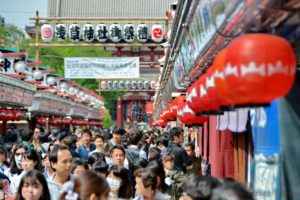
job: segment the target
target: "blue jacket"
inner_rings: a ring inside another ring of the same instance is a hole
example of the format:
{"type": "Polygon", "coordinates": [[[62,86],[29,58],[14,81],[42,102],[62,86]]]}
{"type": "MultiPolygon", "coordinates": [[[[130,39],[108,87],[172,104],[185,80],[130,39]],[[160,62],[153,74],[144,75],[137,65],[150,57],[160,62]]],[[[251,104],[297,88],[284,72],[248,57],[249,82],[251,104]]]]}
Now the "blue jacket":
{"type": "Polygon", "coordinates": [[[86,148],[83,144],[81,145],[79,145],[81,146],[77,148],[75,152],[79,154],[81,159],[87,161],[89,156],[89,153],[95,150],[96,148],[96,147],[94,144],[90,144],[90,148],[88,151],[86,148]]]}

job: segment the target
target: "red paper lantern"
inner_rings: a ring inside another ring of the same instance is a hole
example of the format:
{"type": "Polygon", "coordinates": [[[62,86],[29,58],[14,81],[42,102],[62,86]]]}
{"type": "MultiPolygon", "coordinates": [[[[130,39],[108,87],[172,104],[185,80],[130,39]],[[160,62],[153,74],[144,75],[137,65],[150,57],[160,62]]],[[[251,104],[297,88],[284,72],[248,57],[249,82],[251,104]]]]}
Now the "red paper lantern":
{"type": "Polygon", "coordinates": [[[5,110],[1,109],[0,112],[0,120],[4,120],[6,115],[6,114],[5,110]]]}
{"type": "Polygon", "coordinates": [[[201,76],[200,77],[188,90],[187,93],[187,101],[188,105],[193,111],[197,113],[201,113],[204,111],[208,111],[210,106],[209,104],[210,104],[206,89],[206,76],[205,74],[201,76]]]}
{"type": "Polygon", "coordinates": [[[164,114],[166,121],[171,121],[175,120],[175,118],[171,111],[170,111],[173,104],[169,104],[164,111],[164,114]]]}
{"type": "Polygon", "coordinates": [[[178,105],[179,105],[185,102],[186,100],[186,96],[182,95],[181,95],[177,97],[173,100],[172,106],[170,106],[170,111],[174,118],[175,117],[176,119],[177,115],[177,112],[178,108],[177,110],[178,105]]]}
{"type": "Polygon", "coordinates": [[[292,86],[295,78],[296,64],[295,54],[289,42],[282,38],[274,35],[266,34],[248,34],[235,39],[229,44],[226,56],[226,65],[224,73],[226,83],[230,89],[231,96],[225,97],[228,101],[232,102],[236,105],[255,104],[268,104],[276,98],[281,97],[287,94],[292,86]]]}
{"type": "Polygon", "coordinates": [[[188,126],[197,126],[201,125],[207,121],[208,121],[208,117],[206,116],[196,116],[196,113],[186,104],[188,103],[183,103],[183,104],[179,106],[178,115],[178,119],[183,123],[188,126]]]}
{"type": "Polygon", "coordinates": [[[164,127],[167,125],[167,121],[163,120],[164,119],[160,119],[156,121],[157,126],[164,127]]]}
{"type": "Polygon", "coordinates": [[[218,94],[223,100],[224,101],[220,101],[220,107],[227,107],[231,105],[233,105],[232,104],[224,99],[225,96],[230,97],[230,89],[226,83],[225,81],[224,74],[225,65],[225,61],[227,50],[228,49],[224,49],[220,51],[215,58],[213,63],[214,75],[215,80],[216,90],[218,94]]]}
{"type": "Polygon", "coordinates": [[[63,125],[67,125],[71,123],[72,119],[70,118],[61,118],[61,124],[63,125]]]}
{"type": "Polygon", "coordinates": [[[54,126],[62,125],[61,124],[61,120],[62,122],[61,118],[54,118],[56,117],[50,119],[50,124],[54,126]]]}
{"type": "Polygon", "coordinates": [[[44,117],[38,117],[37,120],[37,124],[41,126],[45,126],[46,124],[46,118],[44,117]]]}

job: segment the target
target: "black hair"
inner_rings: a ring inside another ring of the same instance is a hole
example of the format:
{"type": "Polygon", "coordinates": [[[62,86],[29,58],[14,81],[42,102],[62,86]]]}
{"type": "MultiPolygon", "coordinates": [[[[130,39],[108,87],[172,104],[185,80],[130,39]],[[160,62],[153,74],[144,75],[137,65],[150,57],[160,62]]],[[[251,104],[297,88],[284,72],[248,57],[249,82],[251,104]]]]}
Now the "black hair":
{"type": "Polygon", "coordinates": [[[122,135],[126,132],[122,127],[116,126],[113,128],[112,134],[118,134],[122,135]]]}
{"type": "Polygon", "coordinates": [[[109,172],[111,172],[116,176],[122,179],[122,182],[120,187],[118,191],[118,197],[121,198],[129,199],[131,196],[131,188],[130,179],[128,171],[125,167],[117,165],[113,165],[109,168],[109,172]]]}
{"type": "Polygon", "coordinates": [[[153,160],[160,161],[161,159],[161,150],[157,147],[151,147],[149,150],[148,154],[148,158],[149,162],[153,160]]]}
{"type": "Polygon", "coordinates": [[[16,145],[12,154],[11,153],[10,164],[10,173],[13,174],[20,174],[22,171],[23,170],[18,168],[14,157],[16,153],[17,150],[23,148],[26,150],[24,151],[28,150],[28,148],[20,142],[21,143],[16,144],[16,145]]]}
{"type": "Polygon", "coordinates": [[[195,146],[193,142],[189,142],[189,143],[184,144],[184,147],[190,147],[192,151],[193,150],[194,151],[195,150],[195,146]]]}
{"type": "Polygon", "coordinates": [[[248,190],[245,186],[238,182],[234,181],[228,181],[230,182],[225,182],[219,187],[213,190],[213,194],[212,195],[211,200],[254,200],[254,198],[252,192],[248,190]]]}
{"type": "Polygon", "coordinates": [[[75,158],[73,162],[74,162],[73,171],[73,173],[75,169],[79,166],[83,166],[85,169],[86,170],[90,169],[89,168],[88,163],[85,161],[78,158],[75,158]]]}
{"type": "Polygon", "coordinates": [[[38,136],[38,141],[41,143],[45,143],[50,142],[50,140],[47,134],[43,133],[42,134],[38,136]]]}
{"type": "Polygon", "coordinates": [[[10,130],[6,132],[4,136],[4,143],[13,143],[17,142],[18,138],[18,133],[20,133],[16,130],[10,130]]]}
{"type": "Polygon", "coordinates": [[[6,167],[9,167],[9,163],[7,162],[7,158],[8,152],[5,145],[3,144],[1,144],[0,147],[0,153],[3,154],[6,159],[3,163],[6,167]]]}
{"type": "MultiPolygon", "coordinates": [[[[150,169],[145,168],[147,169],[142,169],[141,172],[140,177],[142,181],[144,187],[146,188],[151,187],[151,189],[155,191],[157,187],[157,181],[158,183],[157,177],[154,170],[150,169]]],[[[137,171],[136,175],[139,177],[139,175],[137,171]]]]}
{"type": "Polygon", "coordinates": [[[94,141],[99,138],[101,138],[103,141],[104,143],[105,139],[103,135],[96,134],[98,135],[95,135],[93,139],[94,139],[94,141]]]}
{"type": "Polygon", "coordinates": [[[40,130],[41,133],[44,133],[45,131],[43,127],[39,126],[35,127],[35,128],[40,130]]]}
{"type": "Polygon", "coordinates": [[[54,146],[52,151],[50,151],[49,156],[49,161],[55,163],[57,163],[58,157],[57,159],[57,155],[59,151],[68,150],[72,156],[72,153],[69,147],[65,145],[57,144],[55,145],[54,146]]]}
{"type": "Polygon", "coordinates": [[[116,148],[117,149],[118,149],[122,151],[125,157],[126,154],[125,149],[120,145],[115,145],[111,148],[110,153],[111,156],[112,154],[116,148]]]}
{"type": "Polygon", "coordinates": [[[33,136],[33,132],[31,130],[27,129],[21,129],[20,131],[20,135],[22,140],[28,142],[30,142],[33,136]]]}
{"type": "Polygon", "coordinates": [[[130,131],[129,134],[129,141],[131,145],[138,145],[142,137],[140,131],[135,129],[134,129],[130,131]]]}
{"type": "Polygon", "coordinates": [[[84,129],[82,132],[81,136],[84,136],[82,135],[87,134],[91,137],[92,137],[92,134],[90,130],[88,129],[84,129]]]}
{"type": "Polygon", "coordinates": [[[57,137],[57,140],[61,142],[62,140],[69,136],[69,132],[66,130],[60,130],[58,133],[56,139],[57,137]]]}
{"type": "Polygon", "coordinates": [[[101,160],[96,162],[92,165],[92,171],[96,172],[97,173],[105,174],[106,177],[108,173],[108,169],[109,167],[107,163],[101,160]]]}
{"type": "Polygon", "coordinates": [[[88,162],[87,160],[88,165],[92,166],[95,162],[99,161],[103,161],[106,162],[105,157],[99,152],[94,152],[90,154],[88,158],[88,162]]]}
{"type": "Polygon", "coordinates": [[[160,143],[164,145],[162,146],[168,147],[169,139],[168,133],[165,134],[164,132],[163,134],[158,136],[156,140],[156,144],[158,145],[160,143]]]}
{"type": "Polygon", "coordinates": [[[42,171],[43,167],[42,166],[41,160],[39,155],[36,151],[32,149],[30,149],[26,150],[22,155],[24,160],[24,158],[25,158],[29,160],[35,161],[36,163],[35,167],[33,168],[39,171],[42,171]]]}
{"type": "Polygon", "coordinates": [[[166,192],[167,186],[164,180],[165,180],[165,172],[163,166],[163,164],[162,163],[158,161],[152,160],[153,161],[149,162],[147,168],[151,170],[153,170],[157,177],[158,178],[160,179],[160,185],[156,188],[159,189],[162,193],[166,192]]]}
{"type": "Polygon", "coordinates": [[[221,184],[218,179],[215,178],[211,176],[192,176],[185,182],[183,184],[180,189],[193,199],[210,200],[212,195],[213,190],[221,185],[221,184]]]}
{"type": "Polygon", "coordinates": [[[22,189],[24,185],[26,180],[29,179],[32,184],[36,183],[37,181],[41,184],[43,189],[42,194],[42,195],[39,200],[51,200],[51,198],[48,186],[46,179],[42,173],[36,170],[32,170],[28,172],[27,172],[22,178],[19,185],[16,195],[15,200],[25,200],[23,196],[22,195],[22,189]]]}
{"type": "Polygon", "coordinates": [[[178,137],[183,133],[183,129],[179,127],[174,127],[170,129],[169,134],[170,132],[170,138],[172,142],[174,140],[174,136],[178,137]]]}

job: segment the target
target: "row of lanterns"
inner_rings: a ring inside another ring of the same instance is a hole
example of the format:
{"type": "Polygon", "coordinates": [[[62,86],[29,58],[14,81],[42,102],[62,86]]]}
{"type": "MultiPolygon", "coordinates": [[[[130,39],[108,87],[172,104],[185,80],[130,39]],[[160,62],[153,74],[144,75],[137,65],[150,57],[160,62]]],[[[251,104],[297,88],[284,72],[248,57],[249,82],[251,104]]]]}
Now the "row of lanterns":
{"type": "Polygon", "coordinates": [[[25,114],[25,112],[20,110],[12,110],[0,109],[0,121],[18,121],[22,119],[25,114]]]}
{"type": "Polygon", "coordinates": [[[156,87],[156,82],[154,81],[102,81],[101,84],[101,89],[155,89],[156,87]]]}
{"type": "Polygon", "coordinates": [[[151,41],[158,43],[162,41],[164,37],[163,33],[163,29],[162,25],[158,24],[153,24],[151,30],[151,34],[150,33],[149,26],[145,24],[140,24],[136,27],[132,24],[125,24],[123,27],[119,24],[111,24],[109,28],[107,24],[98,24],[95,26],[91,24],[86,24],[81,28],[79,24],[71,24],[67,29],[67,25],[63,24],[56,24],[53,31],[53,26],[50,24],[44,24],[41,28],[41,37],[44,42],[51,42],[54,36],[59,42],[65,41],[67,37],[73,42],[78,42],[82,38],[86,42],[91,42],[95,40],[95,39],[99,42],[105,42],[110,39],[111,41],[116,43],[121,41],[122,39],[126,42],[130,43],[134,41],[135,39],[143,43],[147,42],[151,35],[151,41]]]}
{"type": "MultiPolygon", "coordinates": [[[[54,118],[49,118],[49,124],[53,126],[66,125],[73,124],[71,125],[80,126],[87,126],[85,125],[94,126],[102,126],[102,122],[98,121],[91,121],[76,119],[66,118],[52,117],[54,118]]],[[[47,122],[47,118],[45,117],[38,117],[37,120],[37,124],[41,126],[45,126],[47,122]]]]}
{"type": "Polygon", "coordinates": [[[267,105],[277,98],[284,96],[288,93],[292,86],[295,79],[296,67],[296,60],[294,52],[289,42],[278,36],[267,34],[248,34],[232,40],[228,47],[220,51],[215,58],[212,66],[210,66],[206,73],[201,75],[187,91],[186,96],[179,96],[160,113],[159,124],[157,120],[154,125],[161,126],[165,126],[167,121],[176,120],[176,118],[183,123],[187,125],[198,125],[203,123],[208,120],[207,115],[212,114],[218,114],[229,108],[267,105]]]}

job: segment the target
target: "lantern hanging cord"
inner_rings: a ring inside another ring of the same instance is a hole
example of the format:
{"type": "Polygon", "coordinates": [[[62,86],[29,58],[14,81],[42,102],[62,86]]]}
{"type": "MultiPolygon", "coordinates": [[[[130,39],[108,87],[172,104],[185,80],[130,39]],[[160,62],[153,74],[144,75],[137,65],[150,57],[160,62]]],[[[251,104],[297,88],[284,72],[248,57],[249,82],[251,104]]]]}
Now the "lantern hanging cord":
{"type": "Polygon", "coordinates": [[[216,30],[216,33],[221,36],[227,38],[234,38],[240,35],[241,33],[241,32],[234,35],[226,35],[222,33],[218,30],[216,30]]]}

